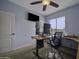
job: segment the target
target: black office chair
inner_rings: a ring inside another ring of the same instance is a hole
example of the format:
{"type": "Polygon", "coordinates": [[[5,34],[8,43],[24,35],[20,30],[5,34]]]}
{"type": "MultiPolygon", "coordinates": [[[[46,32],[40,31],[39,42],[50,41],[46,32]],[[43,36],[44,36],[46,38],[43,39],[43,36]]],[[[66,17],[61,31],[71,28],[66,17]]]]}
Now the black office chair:
{"type": "Polygon", "coordinates": [[[63,32],[55,32],[54,36],[50,37],[52,38],[48,40],[48,45],[50,46],[49,50],[47,54],[47,59],[63,59],[63,58],[59,49],[58,49],[61,45],[62,40],[62,36],[63,32]]]}

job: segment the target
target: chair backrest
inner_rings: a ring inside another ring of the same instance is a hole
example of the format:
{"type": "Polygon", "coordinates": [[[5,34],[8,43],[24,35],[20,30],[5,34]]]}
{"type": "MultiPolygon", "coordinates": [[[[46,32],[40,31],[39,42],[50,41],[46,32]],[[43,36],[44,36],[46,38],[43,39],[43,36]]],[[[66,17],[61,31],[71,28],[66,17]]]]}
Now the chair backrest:
{"type": "Polygon", "coordinates": [[[61,44],[62,38],[62,36],[63,32],[55,32],[54,37],[52,37],[52,40],[54,45],[51,46],[58,48],[61,44]]]}
{"type": "Polygon", "coordinates": [[[56,38],[61,39],[62,37],[63,32],[55,32],[54,36],[54,40],[56,38]]]}

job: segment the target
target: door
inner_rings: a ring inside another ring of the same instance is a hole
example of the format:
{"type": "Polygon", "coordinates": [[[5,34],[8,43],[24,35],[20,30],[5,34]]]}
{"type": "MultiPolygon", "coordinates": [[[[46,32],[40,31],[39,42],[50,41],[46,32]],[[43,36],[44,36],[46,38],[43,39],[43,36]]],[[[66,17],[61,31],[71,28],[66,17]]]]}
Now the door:
{"type": "Polygon", "coordinates": [[[8,12],[2,11],[0,11],[0,53],[7,52],[11,50],[12,50],[13,46],[14,47],[15,33],[15,18],[14,14],[8,12]]]}

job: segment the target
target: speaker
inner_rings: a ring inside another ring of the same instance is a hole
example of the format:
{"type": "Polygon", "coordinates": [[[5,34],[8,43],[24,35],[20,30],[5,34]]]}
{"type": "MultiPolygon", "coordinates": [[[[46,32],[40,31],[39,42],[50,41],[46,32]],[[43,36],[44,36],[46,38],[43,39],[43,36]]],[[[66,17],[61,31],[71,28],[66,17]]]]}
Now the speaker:
{"type": "Polygon", "coordinates": [[[40,25],[39,27],[39,22],[36,22],[36,26],[35,24],[36,30],[36,35],[40,34],[39,33],[40,25]]]}
{"type": "Polygon", "coordinates": [[[44,27],[43,34],[50,34],[50,24],[46,23],[44,23],[44,27]]]}

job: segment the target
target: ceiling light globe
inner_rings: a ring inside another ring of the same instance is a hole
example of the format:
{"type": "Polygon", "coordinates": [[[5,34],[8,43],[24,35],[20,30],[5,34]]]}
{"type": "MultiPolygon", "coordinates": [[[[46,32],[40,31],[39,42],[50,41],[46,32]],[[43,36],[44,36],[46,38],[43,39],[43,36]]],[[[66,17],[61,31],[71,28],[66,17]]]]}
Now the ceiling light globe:
{"type": "Polygon", "coordinates": [[[50,4],[50,0],[44,0],[42,1],[43,5],[49,5],[50,4]]]}

